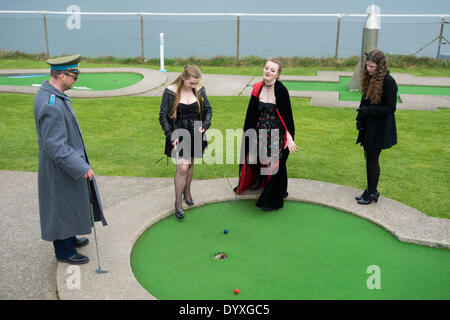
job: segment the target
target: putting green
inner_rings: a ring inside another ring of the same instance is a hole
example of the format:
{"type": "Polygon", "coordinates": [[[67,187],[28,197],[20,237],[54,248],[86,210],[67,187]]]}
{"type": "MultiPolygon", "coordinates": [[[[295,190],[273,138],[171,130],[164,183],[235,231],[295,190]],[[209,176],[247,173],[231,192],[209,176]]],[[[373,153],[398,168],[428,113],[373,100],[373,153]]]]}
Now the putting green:
{"type": "Polygon", "coordinates": [[[131,256],[131,265],[135,276],[142,286],[159,299],[450,299],[450,251],[400,242],[388,232],[372,223],[356,216],[327,207],[299,202],[286,201],[283,210],[264,212],[254,206],[255,200],[240,200],[213,204],[186,210],[185,220],[179,221],[172,215],[160,221],[145,231],[135,244],[131,256]],[[224,260],[215,260],[214,255],[222,251],[229,256],[224,260]],[[380,289],[369,289],[367,285],[376,287],[379,279],[380,289]],[[234,294],[235,287],[241,291],[238,295],[234,294]]]}
{"type": "MultiPolygon", "coordinates": [[[[72,88],[75,90],[91,91],[93,90],[97,91],[120,89],[134,84],[140,81],[143,77],[142,75],[134,73],[82,73],[72,88]]],[[[15,76],[0,76],[0,85],[34,86],[38,86],[42,84],[44,80],[49,80],[50,76],[48,75],[37,75],[15,76]]]]}
{"type": "MultiPolygon", "coordinates": [[[[344,101],[361,101],[361,94],[357,91],[350,92],[348,89],[352,77],[345,77],[341,76],[338,83],[334,82],[294,81],[283,81],[283,83],[289,90],[312,91],[338,91],[339,95],[339,100],[344,101]]],[[[421,86],[403,85],[399,85],[398,94],[406,94],[431,95],[450,96],[450,87],[437,87],[421,86]]],[[[397,101],[400,101],[399,97],[397,101]]]]}

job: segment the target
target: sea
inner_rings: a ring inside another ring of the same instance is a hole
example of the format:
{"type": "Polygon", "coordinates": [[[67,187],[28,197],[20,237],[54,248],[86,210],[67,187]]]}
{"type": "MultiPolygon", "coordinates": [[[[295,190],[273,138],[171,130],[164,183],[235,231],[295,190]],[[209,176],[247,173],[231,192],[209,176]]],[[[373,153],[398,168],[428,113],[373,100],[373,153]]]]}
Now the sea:
{"type": "Polygon", "coordinates": [[[359,0],[284,0],[237,1],[195,0],[190,1],[172,0],[159,1],[143,0],[115,1],[61,0],[57,1],[43,0],[38,1],[26,0],[16,1],[0,0],[0,50],[19,51],[30,53],[47,53],[51,56],[78,53],[88,57],[113,56],[120,58],[131,58],[143,56],[148,59],[163,57],[167,58],[233,56],[241,58],[249,56],[270,57],[346,57],[360,55],[363,30],[368,6],[377,5],[382,15],[415,15],[411,16],[381,16],[378,34],[378,48],[390,54],[403,54],[446,59],[450,56],[450,0],[381,0],[377,1],[359,0]],[[288,16],[293,14],[298,14],[306,16],[288,16]]]}

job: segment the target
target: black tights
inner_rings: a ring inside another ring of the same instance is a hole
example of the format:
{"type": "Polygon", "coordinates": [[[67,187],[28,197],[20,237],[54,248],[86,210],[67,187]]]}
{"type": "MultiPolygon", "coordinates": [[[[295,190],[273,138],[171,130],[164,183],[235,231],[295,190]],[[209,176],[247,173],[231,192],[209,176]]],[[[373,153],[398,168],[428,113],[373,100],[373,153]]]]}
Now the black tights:
{"type": "Polygon", "coordinates": [[[377,187],[380,175],[379,156],[381,152],[381,149],[377,150],[366,150],[365,148],[364,153],[366,161],[367,188],[369,194],[375,194],[377,191],[377,187]]]}
{"type": "Polygon", "coordinates": [[[174,178],[175,192],[175,204],[177,208],[182,208],[182,196],[184,192],[185,197],[188,201],[192,201],[191,191],[191,185],[193,174],[194,167],[193,163],[193,159],[191,159],[191,162],[183,161],[178,161],[177,167],[174,178]]]}

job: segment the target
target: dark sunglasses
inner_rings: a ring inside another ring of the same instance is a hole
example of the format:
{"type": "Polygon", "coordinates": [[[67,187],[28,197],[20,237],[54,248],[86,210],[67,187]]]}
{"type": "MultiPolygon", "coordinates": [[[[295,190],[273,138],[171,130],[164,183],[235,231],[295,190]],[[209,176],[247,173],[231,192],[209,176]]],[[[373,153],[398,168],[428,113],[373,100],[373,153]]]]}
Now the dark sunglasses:
{"type": "Polygon", "coordinates": [[[78,78],[78,74],[72,75],[66,72],[64,72],[64,74],[71,77],[75,80],[79,79],[78,78]]]}

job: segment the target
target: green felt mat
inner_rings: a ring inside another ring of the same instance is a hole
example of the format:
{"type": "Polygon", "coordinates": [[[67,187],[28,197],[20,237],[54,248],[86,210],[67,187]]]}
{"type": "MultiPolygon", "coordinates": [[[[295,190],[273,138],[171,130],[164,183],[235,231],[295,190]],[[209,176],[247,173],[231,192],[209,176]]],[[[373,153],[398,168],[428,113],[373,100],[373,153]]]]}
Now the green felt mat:
{"type": "MultiPolygon", "coordinates": [[[[84,74],[82,73],[74,84],[72,89],[77,90],[89,91],[96,90],[100,91],[105,90],[110,90],[123,88],[134,84],[138,82],[143,78],[142,75],[134,73],[88,73],[84,74]],[[78,87],[90,88],[88,89],[76,88],[78,87]]],[[[28,77],[30,76],[14,78],[5,76],[0,76],[0,85],[6,85],[29,86],[42,84],[44,80],[49,80],[50,76],[48,75],[41,75],[37,77],[28,77]]]]}
{"type": "Polygon", "coordinates": [[[323,206],[286,200],[284,209],[271,212],[264,212],[254,206],[255,200],[240,200],[213,204],[186,210],[186,218],[179,222],[173,214],[152,226],[139,238],[131,254],[131,266],[136,277],[143,287],[158,299],[450,299],[450,251],[404,243],[397,240],[388,232],[372,223],[353,215],[323,206]],[[214,254],[224,251],[229,257],[224,260],[215,260],[214,254]],[[381,289],[368,289],[377,285],[376,275],[381,289]],[[234,294],[235,287],[241,291],[238,295],[234,294]],[[228,234],[224,234],[224,229],[230,230],[228,234]]]}
{"type": "MultiPolygon", "coordinates": [[[[361,101],[361,94],[357,91],[350,92],[348,89],[352,77],[339,77],[339,82],[337,83],[332,82],[296,81],[283,81],[283,83],[289,90],[310,91],[339,91],[339,100],[348,101],[361,101]]],[[[435,87],[421,86],[399,85],[398,95],[399,94],[433,95],[450,96],[450,87],[435,87]]],[[[400,101],[399,97],[397,101],[400,101]]]]}

